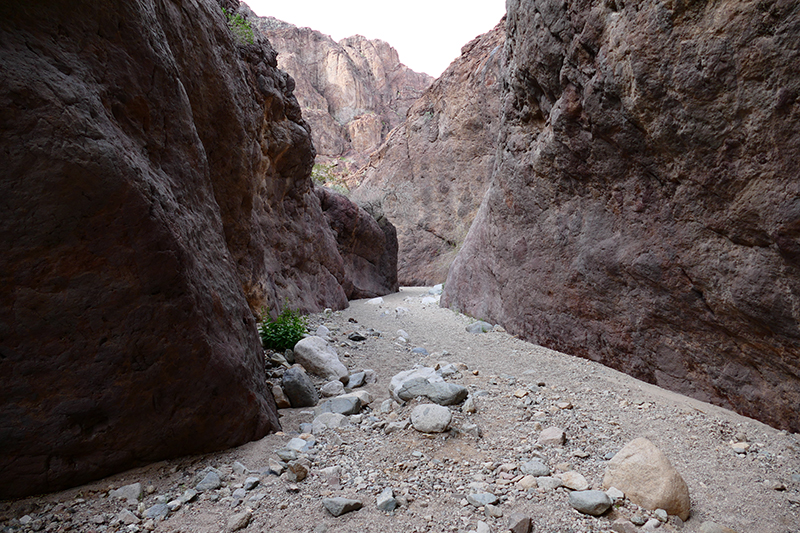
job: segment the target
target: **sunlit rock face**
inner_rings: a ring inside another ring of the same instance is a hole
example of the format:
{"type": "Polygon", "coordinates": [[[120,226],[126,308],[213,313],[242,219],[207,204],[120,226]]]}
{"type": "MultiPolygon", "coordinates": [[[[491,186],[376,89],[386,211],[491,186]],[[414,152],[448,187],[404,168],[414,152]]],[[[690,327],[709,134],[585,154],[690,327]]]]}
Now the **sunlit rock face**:
{"type": "Polygon", "coordinates": [[[501,135],[493,179],[463,247],[449,272],[442,303],[471,315],[503,324],[510,332],[546,346],[599,361],[647,381],[728,407],[778,427],[799,431],[800,379],[800,270],[800,185],[796,169],[800,154],[800,77],[800,7],[788,2],[658,2],[510,0],[508,6],[501,135]]]}
{"type": "Polygon", "coordinates": [[[357,176],[360,185],[352,194],[353,199],[366,205],[378,206],[397,229],[399,246],[398,274],[401,285],[430,285],[443,282],[451,263],[464,240],[490,181],[495,159],[500,121],[501,72],[506,25],[501,21],[493,30],[478,37],[463,47],[461,54],[409,110],[407,120],[392,133],[357,176]]]}

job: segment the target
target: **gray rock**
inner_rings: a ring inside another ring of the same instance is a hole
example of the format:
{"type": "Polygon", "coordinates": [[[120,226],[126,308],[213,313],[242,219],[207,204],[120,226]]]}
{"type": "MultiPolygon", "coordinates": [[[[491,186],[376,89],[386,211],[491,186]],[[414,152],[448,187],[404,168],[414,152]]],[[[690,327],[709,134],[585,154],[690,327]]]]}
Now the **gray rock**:
{"type": "Polygon", "coordinates": [[[232,532],[240,530],[245,528],[249,525],[252,515],[252,511],[247,511],[232,515],[227,522],[227,531],[232,532]]]}
{"type": "Polygon", "coordinates": [[[403,420],[401,421],[397,421],[388,423],[384,428],[384,431],[387,435],[395,432],[404,430],[408,428],[410,422],[407,420],[403,420]]]}
{"type": "Polygon", "coordinates": [[[415,366],[413,369],[401,372],[392,377],[389,389],[390,393],[395,400],[400,401],[405,401],[398,396],[398,392],[405,383],[410,381],[414,381],[420,378],[430,383],[443,382],[443,378],[438,374],[434,368],[421,366],[415,366]]]}
{"type": "Polygon", "coordinates": [[[304,433],[313,433],[313,424],[309,422],[305,422],[307,423],[301,423],[299,426],[299,430],[301,434],[304,433]]]}
{"type": "Polygon", "coordinates": [[[476,527],[476,533],[491,533],[491,529],[490,527],[486,522],[482,521],[478,521],[476,527]]]}
{"type": "Polygon", "coordinates": [[[365,383],[368,384],[372,384],[377,383],[378,378],[377,377],[377,373],[372,369],[364,369],[363,371],[365,375],[365,383]]]}
{"type": "Polygon", "coordinates": [[[493,328],[492,324],[490,324],[484,321],[478,321],[469,325],[465,328],[467,332],[475,334],[485,333],[491,331],[493,328]]]}
{"type": "Polygon", "coordinates": [[[411,353],[423,355],[429,355],[429,352],[423,347],[416,347],[411,350],[411,353]]]}
{"type": "Polygon", "coordinates": [[[610,508],[613,503],[611,499],[605,492],[595,490],[571,491],[569,497],[569,502],[572,507],[582,513],[594,516],[600,516],[610,508]]]}
{"type": "Polygon", "coordinates": [[[312,434],[317,435],[323,434],[325,430],[346,427],[350,425],[350,423],[347,417],[339,413],[325,412],[315,418],[312,424],[313,429],[312,434]]]}
{"type": "Polygon", "coordinates": [[[306,453],[313,446],[314,442],[309,441],[296,437],[291,439],[286,443],[285,448],[290,450],[294,450],[299,453],[306,453]]]}
{"type": "Polygon", "coordinates": [[[167,504],[161,503],[157,503],[149,508],[144,512],[144,516],[149,519],[158,520],[163,520],[168,516],[170,512],[169,508],[167,504]]]}
{"type": "Polygon", "coordinates": [[[656,509],[654,512],[655,518],[657,518],[660,522],[665,523],[668,521],[668,513],[663,509],[656,509]]]}
{"type": "Polygon", "coordinates": [[[651,518],[645,523],[641,530],[643,532],[654,532],[661,526],[661,522],[655,518],[651,518]]]}
{"type": "Polygon", "coordinates": [[[320,325],[317,329],[315,333],[315,336],[323,338],[330,336],[330,329],[323,325],[320,325]]]}
{"type": "Polygon", "coordinates": [[[473,505],[475,507],[484,507],[487,505],[492,505],[496,504],[500,499],[492,493],[483,492],[481,493],[469,494],[465,497],[469,504],[473,505]]]}
{"type": "Polygon", "coordinates": [[[232,494],[233,499],[236,500],[244,500],[247,494],[247,491],[243,488],[239,488],[235,490],[234,490],[232,494]]]}
{"type": "Polygon", "coordinates": [[[468,389],[460,385],[441,381],[431,382],[424,378],[416,377],[403,383],[396,392],[397,396],[404,401],[408,401],[414,398],[423,396],[440,405],[453,405],[464,401],[468,395],[468,389]]]}
{"type": "Polygon", "coordinates": [[[499,518],[503,516],[503,510],[498,507],[492,504],[486,504],[485,507],[484,512],[487,517],[495,518],[499,518]]]}
{"type": "Polygon", "coordinates": [[[282,378],[282,387],[292,407],[296,408],[301,407],[311,407],[316,406],[319,400],[319,396],[313,383],[309,377],[302,368],[296,367],[292,367],[285,371],[282,378]]]}
{"type": "Polygon", "coordinates": [[[399,329],[397,332],[398,337],[403,337],[401,338],[409,339],[410,337],[408,333],[405,330],[399,329]]]}
{"type": "Polygon", "coordinates": [[[361,371],[360,372],[356,372],[350,375],[347,384],[348,388],[352,389],[363,386],[365,384],[366,376],[365,372],[361,371]]]}
{"type": "Polygon", "coordinates": [[[280,448],[275,451],[275,454],[283,461],[287,462],[297,460],[300,454],[295,450],[286,448],[280,448]]]}
{"type": "Polygon", "coordinates": [[[327,400],[320,405],[317,410],[317,413],[321,414],[330,412],[345,415],[357,414],[361,410],[362,404],[361,400],[355,396],[339,396],[334,398],[327,400]]]}
{"type": "Polygon", "coordinates": [[[329,380],[346,378],[349,375],[347,369],[341,362],[335,349],[322,338],[317,336],[310,336],[303,339],[296,344],[294,349],[295,361],[301,365],[310,373],[329,380]]]}
{"type": "Polygon", "coordinates": [[[260,479],[257,477],[248,477],[245,481],[243,486],[245,490],[249,491],[253,489],[260,483],[260,479]]]}
{"type": "Polygon", "coordinates": [[[512,533],[530,533],[531,529],[531,520],[529,516],[519,513],[514,513],[509,517],[508,522],[508,530],[512,533]]]}
{"type": "Polygon", "coordinates": [[[249,469],[246,468],[243,464],[236,460],[233,464],[232,469],[234,474],[238,475],[242,475],[248,473],[249,473],[249,469]]]}
{"type": "Polygon", "coordinates": [[[632,522],[623,518],[619,518],[611,524],[611,529],[616,533],[637,533],[636,525],[632,522]]]}
{"type": "Polygon", "coordinates": [[[477,408],[474,397],[475,396],[469,395],[465,401],[462,407],[462,412],[472,414],[477,412],[477,408]]]}
{"type": "Polygon", "coordinates": [[[563,430],[557,427],[549,427],[542,431],[539,436],[537,442],[542,445],[563,445],[565,442],[565,434],[563,430]]]}
{"type": "Polygon", "coordinates": [[[466,424],[460,429],[463,434],[477,439],[478,438],[482,437],[482,431],[477,424],[466,424]]]}
{"type": "Polygon", "coordinates": [[[113,498],[126,500],[129,503],[137,503],[143,494],[143,489],[141,483],[135,483],[127,485],[115,490],[110,491],[109,496],[113,498]]]}
{"type": "Polygon", "coordinates": [[[211,490],[215,490],[221,486],[221,480],[218,472],[212,470],[208,472],[198,484],[194,489],[198,492],[203,492],[211,490]]]}
{"type": "Polygon", "coordinates": [[[348,335],[348,339],[355,342],[361,342],[366,340],[366,336],[358,332],[353,332],[348,335]]]}
{"type": "Polygon", "coordinates": [[[387,487],[378,495],[376,503],[378,509],[385,512],[390,512],[395,510],[398,506],[398,502],[396,498],[394,498],[394,493],[392,487],[387,487]]]}
{"type": "Polygon", "coordinates": [[[130,510],[125,509],[121,511],[116,515],[116,520],[122,523],[127,525],[136,524],[140,523],[140,519],[134,514],[130,510]]]}
{"type": "Polygon", "coordinates": [[[569,471],[556,475],[562,480],[562,485],[572,490],[579,491],[584,491],[589,488],[589,484],[583,475],[575,471],[569,471]]]}
{"type": "Polygon", "coordinates": [[[539,460],[533,459],[521,465],[520,470],[523,474],[529,475],[537,477],[544,476],[549,476],[551,472],[548,466],[547,466],[539,460]]]}
{"type": "Polygon", "coordinates": [[[426,296],[421,299],[422,306],[423,305],[427,305],[434,304],[438,303],[439,299],[437,297],[431,296],[426,296]]]}
{"type": "Polygon", "coordinates": [[[338,380],[334,380],[326,383],[320,388],[320,394],[324,397],[332,397],[344,394],[345,390],[342,382],[338,380]]]}
{"type": "Polygon", "coordinates": [[[556,477],[545,476],[536,478],[538,487],[544,490],[553,490],[557,488],[562,486],[562,480],[556,477]]]}
{"type": "Polygon", "coordinates": [[[270,458],[268,461],[268,468],[266,469],[266,473],[270,473],[279,476],[283,473],[287,465],[281,461],[280,462],[270,458]]]}
{"type": "Polygon", "coordinates": [[[336,517],[340,516],[343,514],[357,510],[362,508],[362,504],[360,501],[341,497],[335,497],[333,498],[323,498],[322,503],[325,509],[332,515],[336,517]]]}
{"type": "Polygon", "coordinates": [[[183,494],[179,497],[179,501],[184,504],[194,501],[199,493],[194,489],[190,488],[185,490],[183,494]]]}
{"type": "Polygon", "coordinates": [[[435,404],[422,404],[417,406],[412,410],[411,417],[411,423],[415,430],[425,433],[437,433],[445,431],[449,425],[452,417],[452,414],[448,408],[435,404]]]}

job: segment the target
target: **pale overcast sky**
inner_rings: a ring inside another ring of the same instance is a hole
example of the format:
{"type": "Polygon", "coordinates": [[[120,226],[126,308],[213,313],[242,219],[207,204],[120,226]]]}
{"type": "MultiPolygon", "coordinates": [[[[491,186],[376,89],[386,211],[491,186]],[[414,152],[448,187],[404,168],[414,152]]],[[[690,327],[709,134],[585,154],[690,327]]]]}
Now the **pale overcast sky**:
{"type": "Polygon", "coordinates": [[[352,35],[359,34],[371,39],[381,39],[393,46],[399,53],[400,61],[416,71],[425,72],[436,77],[459,55],[461,47],[478,35],[491,30],[505,13],[505,0],[407,0],[388,2],[367,0],[244,0],[258,16],[271,16],[301,27],[309,27],[331,36],[337,41],[352,35]]]}

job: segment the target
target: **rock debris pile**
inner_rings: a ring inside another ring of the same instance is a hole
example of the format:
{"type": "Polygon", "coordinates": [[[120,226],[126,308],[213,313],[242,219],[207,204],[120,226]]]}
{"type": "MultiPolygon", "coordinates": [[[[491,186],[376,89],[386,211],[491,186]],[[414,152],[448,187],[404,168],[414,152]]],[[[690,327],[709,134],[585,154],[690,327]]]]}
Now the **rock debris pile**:
{"type": "Polygon", "coordinates": [[[282,431],[228,452],[164,462],[65,492],[2,504],[3,531],[202,532],[235,531],[301,531],[507,532],[560,531],[574,533],[605,532],[787,532],[800,509],[800,443],[798,436],[778,431],[696,401],[638,388],[632,379],[596,364],[543,350],[493,330],[477,335],[464,331],[471,319],[421,302],[428,290],[408,289],[375,302],[357,301],[346,311],[312,316],[313,334],[266,371],[274,391],[283,394],[282,431]],[[308,363],[317,355],[329,366],[308,363]],[[427,356],[413,350],[425,347],[427,356]]]}

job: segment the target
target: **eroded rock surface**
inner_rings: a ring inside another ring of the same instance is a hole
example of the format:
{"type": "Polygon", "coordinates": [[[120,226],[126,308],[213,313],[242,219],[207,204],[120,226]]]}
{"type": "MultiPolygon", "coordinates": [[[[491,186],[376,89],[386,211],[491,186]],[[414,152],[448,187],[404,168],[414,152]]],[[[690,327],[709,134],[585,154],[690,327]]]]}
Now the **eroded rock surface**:
{"type": "Polygon", "coordinates": [[[798,107],[800,56],[800,6],[782,1],[697,3],[513,0],[508,3],[506,87],[502,102],[503,124],[494,178],[463,247],[448,276],[442,303],[474,316],[502,324],[510,332],[546,346],[599,361],[655,384],[714,402],[782,428],[800,430],[796,407],[800,402],[800,333],[796,311],[800,306],[800,183],[796,178],[796,163],[800,155],[800,111],[798,107]]]}
{"type": "Polygon", "coordinates": [[[401,285],[429,285],[444,282],[451,263],[464,240],[489,183],[494,163],[500,119],[500,75],[506,26],[502,20],[492,31],[478,37],[463,47],[462,53],[409,110],[407,120],[391,133],[384,144],[370,157],[369,164],[359,172],[357,179],[361,184],[350,196],[360,204],[379,206],[385,217],[397,227],[399,245],[398,274],[401,285]]]}
{"type": "Polygon", "coordinates": [[[345,155],[354,170],[366,162],[370,152],[378,148],[390,131],[404,120],[408,109],[432,82],[433,77],[413,71],[400,62],[397,51],[384,41],[367,39],[359,34],[336,42],[331,37],[309,28],[299,28],[271,17],[262,17],[256,22],[278,52],[279,67],[293,76],[297,83],[296,94],[305,118],[311,126],[313,142],[321,162],[333,161],[345,155]]]}
{"type": "Polygon", "coordinates": [[[0,470],[14,482],[0,485],[0,498],[54,490],[165,457],[205,452],[243,443],[280,428],[272,396],[264,383],[263,355],[252,314],[263,306],[275,311],[288,297],[293,307],[308,310],[346,307],[344,263],[309,178],[314,156],[309,129],[301,117],[291,78],[277,69],[275,51],[257,34],[252,44],[235,40],[220,7],[236,10],[238,2],[203,0],[183,4],[94,0],[65,3],[4,3],[0,8],[0,195],[4,206],[0,212],[0,391],[0,470]]]}

